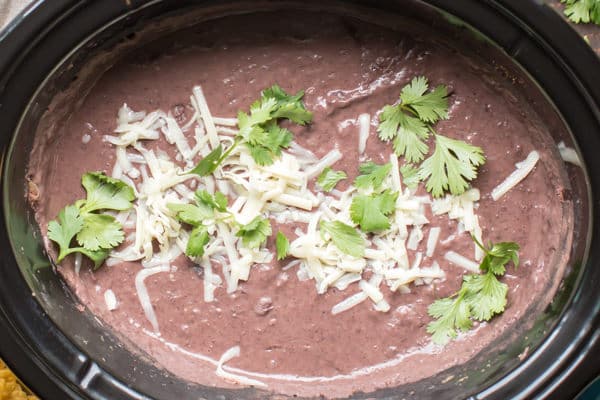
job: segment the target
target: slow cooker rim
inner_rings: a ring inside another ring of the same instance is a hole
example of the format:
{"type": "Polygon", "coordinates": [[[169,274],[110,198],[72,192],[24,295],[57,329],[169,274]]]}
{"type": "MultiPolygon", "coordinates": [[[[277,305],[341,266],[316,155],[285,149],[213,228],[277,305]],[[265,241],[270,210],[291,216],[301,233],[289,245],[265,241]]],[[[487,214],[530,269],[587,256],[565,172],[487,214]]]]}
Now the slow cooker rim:
{"type": "MultiPolygon", "coordinates": [[[[600,120],[598,108],[600,104],[600,88],[593,85],[593,64],[599,65],[597,57],[591,50],[566,24],[559,24],[560,18],[554,11],[540,4],[515,0],[489,0],[482,3],[496,11],[516,15],[521,23],[533,28],[533,33],[542,44],[555,52],[555,56],[571,74],[570,78],[574,81],[581,94],[586,97],[592,112],[600,120]],[[561,40],[550,45],[548,39],[557,35],[561,40]],[[574,64],[574,54],[579,54],[580,63],[574,64]],[[534,13],[544,16],[539,20],[531,17],[534,13]]],[[[0,324],[9,335],[0,345],[0,354],[19,354],[8,358],[8,364],[21,374],[30,374],[25,381],[36,391],[47,396],[51,393],[58,393],[76,398],[86,394],[76,385],[68,384],[63,376],[58,376],[42,362],[37,351],[27,343],[27,338],[21,336],[19,327],[15,325],[11,317],[11,310],[6,309],[4,303],[0,303],[0,324]],[[47,389],[52,385],[59,391],[51,392],[47,389]],[[35,374],[37,383],[28,378],[35,374]],[[41,389],[42,383],[47,387],[41,389]],[[29,349],[29,353],[21,349],[29,349]]],[[[56,0],[52,2],[44,2],[40,0],[32,5],[0,35],[0,51],[10,49],[14,50],[27,43],[32,43],[47,30],[35,29],[58,19],[74,7],[83,7],[84,2],[79,3],[67,0],[56,0]]],[[[586,303],[595,310],[595,317],[587,320],[587,334],[579,340],[577,348],[599,350],[600,334],[592,329],[598,326],[600,311],[600,300],[590,300],[586,303]]],[[[571,349],[570,354],[574,360],[570,365],[570,369],[558,364],[552,372],[555,377],[553,388],[565,379],[565,375],[573,375],[573,368],[581,369],[583,365],[571,349]]],[[[600,273],[592,274],[588,267],[585,275],[574,296],[574,301],[585,302],[584,288],[593,288],[592,284],[598,285],[600,273]]],[[[0,101],[3,97],[6,81],[15,71],[16,65],[15,58],[11,58],[12,63],[0,61],[0,101]]],[[[476,397],[481,398],[496,398],[502,391],[493,390],[495,386],[506,385],[500,380],[476,397]]],[[[426,2],[443,9],[450,10],[456,3],[451,0],[430,0],[426,2]]],[[[519,381],[519,368],[524,369],[525,364],[510,372],[505,379],[509,379],[512,383],[519,381]]],[[[8,243],[4,215],[0,237],[3,243],[8,243]]],[[[125,12],[129,10],[124,2],[109,11],[113,13],[125,12]]],[[[594,223],[594,236],[597,236],[598,223],[594,223]]],[[[43,311],[35,301],[38,307],[39,317],[43,317],[43,311]]],[[[536,363],[536,359],[531,359],[529,368],[536,363]]],[[[6,138],[1,138],[4,152],[6,138]]],[[[22,52],[21,57],[27,52],[22,52]]]]}

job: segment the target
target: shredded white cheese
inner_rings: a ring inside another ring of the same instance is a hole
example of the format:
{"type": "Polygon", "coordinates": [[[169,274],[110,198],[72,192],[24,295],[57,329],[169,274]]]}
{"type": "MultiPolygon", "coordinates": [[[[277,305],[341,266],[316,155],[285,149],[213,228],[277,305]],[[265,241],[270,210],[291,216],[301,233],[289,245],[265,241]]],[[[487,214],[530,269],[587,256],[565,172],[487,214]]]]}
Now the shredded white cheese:
{"type": "Polygon", "coordinates": [[[326,155],[317,163],[309,169],[307,171],[307,178],[310,179],[314,178],[321,174],[321,173],[325,168],[329,167],[338,161],[342,158],[342,154],[338,149],[334,149],[326,155]]]}
{"type": "Polygon", "coordinates": [[[453,251],[448,251],[444,256],[445,259],[452,263],[469,271],[477,273],[480,272],[479,264],[453,251]]]}
{"type": "Polygon", "coordinates": [[[491,194],[492,198],[496,201],[519,183],[526,178],[529,173],[533,170],[539,159],[539,153],[535,150],[530,152],[526,159],[516,164],[516,168],[504,181],[494,188],[491,194]]]}
{"type": "Polygon", "coordinates": [[[564,141],[560,141],[557,146],[562,159],[566,162],[570,163],[577,166],[582,167],[582,163],[576,150],[571,147],[567,147],[564,141]]]}
{"type": "Polygon", "coordinates": [[[144,311],[146,317],[151,324],[154,332],[159,333],[159,325],[146,287],[144,282],[147,277],[157,274],[170,271],[170,266],[167,265],[140,270],[135,277],[135,285],[139,301],[144,311]]]}
{"type": "Polygon", "coordinates": [[[118,303],[117,299],[114,293],[111,289],[105,290],[104,297],[107,308],[109,311],[113,311],[117,309],[118,303]]]}
{"type": "Polygon", "coordinates": [[[370,115],[366,113],[364,114],[360,114],[358,118],[359,131],[358,150],[359,154],[361,155],[365,152],[367,140],[369,136],[370,126],[370,115]]]}
{"type": "Polygon", "coordinates": [[[433,255],[438,242],[441,231],[441,227],[431,227],[430,229],[426,247],[426,256],[428,257],[432,257],[433,255]]]}
{"type": "Polygon", "coordinates": [[[341,302],[333,306],[331,312],[334,316],[335,315],[348,310],[364,301],[369,297],[367,293],[363,291],[361,291],[347,298],[341,302]]]}
{"type": "MultiPolygon", "coordinates": [[[[205,157],[220,144],[225,150],[233,144],[238,119],[212,116],[202,87],[195,86],[190,100],[196,112],[182,127],[171,114],[159,110],[148,113],[132,111],[126,104],[119,110],[118,125],[114,133],[103,138],[115,145],[116,157],[113,175],[134,187],[137,198],[133,211],[117,215],[123,226],[134,231],[127,234],[126,244],[118,251],[112,251],[106,264],[114,265],[120,262],[141,260],[144,269],[137,274],[135,283],[140,303],[155,332],[160,330],[144,281],[146,277],[170,270],[169,265],[185,251],[189,234],[167,205],[193,203],[196,188],[214,194],[217,189],[234,200],[227,213],[202,222],[210,234],[202,259],[194,260],[204,269],[203,301],[214,302],[216,288],[223,284],[229,294],[234,292],[241,281],[249,279],[252,267],[269,263],[274,255],[264,248],[247,249],[236,234],[240,224],[247,224],[258,216],[270,218],[281,224],[298,224],[295,228],[296,238],[291,240],[289,254],[297,259],[286,265],[285,270],[296,267],[299,280],[313,279],[318,293],[326,293],[332,286],[344,291],[356,282],[359,291],[334,306],[331,314],[343,312],[367,300],[375,310],[386,313],[390,309],[380,285],[387,285],[391,291],[409,292],[409,284],[429,284],[434,279],[444,279],[445,274],[434,259],[430,267],[421,267],[424,257],[433,258],[441,231],[440,227],[430,227],[425,250],[417,251],[424,238],[423,230],[429,223],[426,211],[429,206],[435,216],[443,215],[456,220],[460,231],[467,230],[480,240],[481,230],[476,210],[480,195],[478,189],[470,189],[462,195],[433,199],[428,196],[417,196],[413,190],[402,187],[398,159],[393,153],[390,157],[392,171],[382,184],[383,189],[399,192],[394,211],[390,219],[390,228],[367,239],[364,257],[356,258],[344,253],[319,231],[321,221],[340,221],[351,226],[355,225],[350,217],[350,207],[357,188],[314,193],[309,189],[309,182],[342,158],[340,150],[334,147],[321,160],[309,150],[293,142],[271,166],[257,165],[246,146],[237,146],[211,176],[201,178],[185,174],[200,157],[205,157]],[[174,160],[166,152],[154,150],[143,141],[159,139],[161,134],[174,147],[174,160]],[[364,273],[372,275],[368,281],[364,279],[364,273]]],[[[358,115],[358,153],[364,154],[370,131],[370,114],[358,115]]],[[[217,373],[237,382],[257,385],[262,384],[226,372],[221,365],[239,354],[239,349],[232,348],[223,355],[217,373]]],[[[447,261],[477,271],[478,264],[455,253],[449,252],[444,256],[447,261]]],[[[457,236],[451,235],[444,244],[457,236]]]]}
{"type": "Polygon", "coordinates": [[[205,127],[212,149],[216,148],[220,143],[214,121],[211,114],[205,97],[202,88],[199,86],[195,86],[193,89],[193,95],[191,99],[193,105],[196,109],[198,113],[201,117],[205,127]]]}

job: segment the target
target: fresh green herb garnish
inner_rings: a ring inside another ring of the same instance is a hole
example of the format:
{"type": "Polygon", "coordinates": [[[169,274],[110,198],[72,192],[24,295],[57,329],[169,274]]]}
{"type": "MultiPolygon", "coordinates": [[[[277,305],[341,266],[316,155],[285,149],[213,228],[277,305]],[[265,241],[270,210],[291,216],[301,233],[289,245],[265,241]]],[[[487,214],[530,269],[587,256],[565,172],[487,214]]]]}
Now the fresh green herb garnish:
{"type": "Polygon", "coordinates": [[[278,125],[279,120],[286,119],[300,125],[305,125],[312,120],[312,113],[307,111],[302,101],[305,92],[301,91],[294,95],[288,95],[279,85],[275,85],[262,91],[261,98],[251,105],[249,115],[241,110],[238,114],[238,125],[239,131],[232,145],[224,152],[220,145],[202,160],[189,172],[203,176],[211,175],[221,163],[230,155],[234,148],[242,142],[246,145],[255,162],[260,165],[269,165],[273,163],[276,157],[280,157],[282,149],[289,147],[293,139],[293,134],[289,130],[278,125]]]}
{"type": "Polygon", "coordinates": [[[591,22],[600,25],[600,0],[562,0],[560,1],[566,5],[564,12],[567,17],[574,23],[587,23],[591,22]]]}
{"type": "Polygon", "coordinates": [[[107,176],[101,172],[90,172],[82,175],[82,184],[86,191],[87,197],[85,201],[80,201],[82,214],[88,213],[100,210],[109,210],[122,211],[132,208],[132,201],[136,199],[133,189],[123,181],[107,176]]]}
{"type": "Polygon", "coordinates": [[[96,270],[108,256],[108,251],[123,242],[124,236],[121,225],[113,216],[98,212],[105,210],[123,211],[131,208],[135,195],[133,189],[122,181],[107,176],[99,172],[92,172],[82,175],[82,184],[87,194],[86,200],[77,200],[74,205],[69,205],[59,212],[58,219],[48,222],[48,238],[59,245],[59,254],[56,262],[62,261],[67,255],[78,252],[92,259],[96,270]],[[79,245],[78,247],[71,247],[74,237],[79,245]]]}
{"type": "Polygon", "coordinates": [[[58,262],[65,258],[64,257],[72,252],[77,251],[70,248],[72,240],[77,233],[80,232],[83,227],[83,220],[76,205],[68,205],[58,213],[58,220],[50,221],[48,225],[48,237],[59,245],[59,249],[58,262]]]}
{"type": "Polygon", "coordinates": [[[209,236],[208,232],[207,227],[203,225],[194,227],[190,234],[186,248],[185,254],[190,257],[202,257],[205,251],[205,247],[209,241],[209,236]]]}
{"type": "Polygon", "coordinates": [[[81,215],[83,216],[83,227],[77,234],[76,238],[78,243],[89,250],[95,251],[102,248],[107,249],[111,249],[119,245],[124,239],[124,234],[121,225],[113,216],[105,214],[86,213],[81,215]]]}
{"type": "Polygon", "coordinates": [[[379,194],[365,195],[360,194],[353,197],[350,209],[350,215],[353,222],[360,225],[361,230],[365,232],[377,232],[390,228],[390,222],[388,216],[394,212],[396,201],[398,197],[398,193],[387,190],[379,194]]]}
{"type": "Polygon", "coordinates": [[[402,89],[400,97],[401,103],[395,106],[388,105],[383,108],[380,118],[381,122],[378,129],[380,138],[385,141],[394,139],[393,143],[395,151],[398,156],[404,156],[408,162],[417,162],[422,160],[427,153],[428,147],[425,141],[429,136],[428,124],[434,124],[440,119],[446,119],[448,110],[447,91],[445,86],[441,85],[437,87],[431,92],[426,94],[428,87],[428,83],[426,77],[416,77],[406,86],[402,89]]]}
{"type": "Polygon", "coordinates": [[[432,334],[432,340],[438,344],[445,344],[457,336],[458,331],[466,331],[471,328],[473,320],[482,321],[488,321],[494,316],[503,312],[507,301],[508,286],[498,280],[497,276],[502,276],[505,272],[506,264],[511,261],[517,269],[519,262],[518,251],[520,246],[513,242],[506,242],[491,244],[486,248],[475,239],[473,239],[480,248],[486,253],[480,265],[482,274],[469,274],[464,276],[462,285],[459,291],[450,297],[437,300],[429,306],[428,311],[429,315],[436,319],[428,325],[427,332],[432,334]]]}
{"type": "Polygon", "coordinates": [[[415,167],[406,167],[402,175],[409,176],[409,185],[416,186],[416,181],[426,181],[426,189],[435,197],[441,197],[446,190],[455,195],[461,194],[468,188],[468,182],[476,178],[477,174],[477,167],[484,163],[485,159],[481,148],[439,134],[433,129],[433,125],[442,119],[448,119],[448,111],[447,90],[445,86],[441,85],[428,93],[429,86],[426,77],[415,77],[409,84],[402,89],[399,104],[394,106],[390,105],[384,107],[380,116],[379,137],[385,141],[393,140],[394,150],[398,156],[403,156],[409,164],[423,161],[415,173],[415,167]],[[426,142],[430,135],[434,136],[436,146],[433,154],[423,162],[429,148],[426,142]]]}
{"type": "Polygon", "coordinates": [[[276,244],[277,260],[282,260],[286,258],[289,252],[289,250],[290,244],[288,239],[282,232],[278,232],[276,236],[276,244]]]}
{"type": "MultiPolygon", "coordinates": [[[[225,157],[223,157],[223,152],[222,145],[219,145],[213,150],[196,165],[193,169],[188,172],[190,174],[194,174],[198,175],[202,177],[206,176],[211,175],[230,152],[229,151],[225,157]]],[[[233,149],[233,145],[230,148],[231,152],[233,149]]]]}
{"type": "Polygon", "coordinates": [[[339,250],[346,254],[359,258],[364,255],[365,246],[365,242],[362,236],[355,228],[340,221],[335,221],[331,222],[325,221],[320,221],[320,227],[322,234],[326,233],[330,236],[333,243],[339,250]]]}
{"type": "Polygon", "coordinates": [[[469,185],[468,182],[476,178],[477,174],[477,167],[483,164],[485,160],[482,149],[464,142],[446,137],[441,135],[435,134],[435,139],[436,145],[434,153],[421,164],[418,175],[420,180],[426,181],[426,189],[435,197],[441,197],[447,189],[454,195],[459,195],[465,192],[469,185]]]}
{"type": "Polygon", "coordinates": [[[388,163],[380,165],[370,161],[360,165],[359,168],[360,175],[355,179],[354,185],[358,188],[367,190],[370,189],[377,190],[391,171],[391,164],[388,163]]]}
{"type": "Polygon", "coordinates": [[[246,225],[242,225],[236,235],[237,236],[242,238],[242,241],[245,246],[251,248],[257,248],[265,242],[272,233],[271,225],[269,219],[258,216],[246,225]]]}
{"type": "Polygon", "coordinates": [[[211,219],[214,217],[214,210],[202,203],[190,204],[168,203],[167,208],[171,211],[176,214],[176,218],[183,222],[192,226],[198,226],[202,224],[204,220],[211,219]]]}
{"type": "Polygon", "coordinates": [[[194,228],[191,233],[187,245],[185,254],[190,257],[201,257],[204,253],[204,246],[208,243],[209,239],[207,228],[203,225],[204,221],[215,219],[215,212],[227,213],[227,198],[222,192],[216,192],[213,196],[205,190],[197,190],[195,193],[195,204],[190,204],[168,203],[167,208],[176,214],[176,218],[194,228]]]}
{"type": "Polygon", "coordinates": [[[318,185],[326,192],[329,192],[334,189],[338,182],[347,178],[346,172],[342,171],[336,171],[330,168],[331,167],[326,167],[320,175],[317,180],[318,185]]]}
{"type": "Polygon", "coordinates": [[[389,216],[395,211],[395,204],[399,193],[388,190],[381,191],[383,182],[389,174],[392,166],[388,163],[380,165],[370,161],[360,165],[359,170],[361,174],[355,180],[355,185],[359,190],[359,194],[353,196],[350,211],[350,216],[353,222],[359,225],[361,230],[367,233],[372,232],[377,232],[390,228],[389,216]],[[364,194],[365,191],[370,194],[364,194]]]}
{"type": "Polygon", "coordinates": [[[216,192],[213,196],[205,190],[198,190],[195,194],[196,200],[198,204],[203,204],[212,209],[221,212],[226,212],[227,210],[228,199],[222,192],[216,192]]]}
{"type": "Polygon", "coordinates": [[[402,181],[407,187],[411,189],[415,189],[420,181],[419,175],[419,169],[412,164],[403,164],[400,168],[400,172],[402,176],[402,181]]]}

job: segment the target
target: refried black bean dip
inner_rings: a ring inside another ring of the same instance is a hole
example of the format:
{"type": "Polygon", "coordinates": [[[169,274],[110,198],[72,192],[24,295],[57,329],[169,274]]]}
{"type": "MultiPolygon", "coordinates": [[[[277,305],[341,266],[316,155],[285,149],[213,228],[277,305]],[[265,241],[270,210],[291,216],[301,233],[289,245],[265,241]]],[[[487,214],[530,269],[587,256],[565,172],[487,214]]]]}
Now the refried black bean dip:
{"type": "Polygon", "coordinates": [[[208,21],[190,37],[183,33],[147,51],[134,52],[106,72],[55,135],[38,134],[30,162],[31,200],[49,252],[63,278],[84,305],[115,333],[152,358],[160,366],[192,382],[221,387],[252,386],[290,395],[336,397],[416,381],[468,360],[517,321],[554,276],[547,269],[558,262],[558,250],[572,241],[572,204],[560,194],[566,186],[563,161],[547,127],[509,78],[465,49],[448,45],[421,26],[393,31],[348,18],[327,15],[267,13],[208,21]]]}

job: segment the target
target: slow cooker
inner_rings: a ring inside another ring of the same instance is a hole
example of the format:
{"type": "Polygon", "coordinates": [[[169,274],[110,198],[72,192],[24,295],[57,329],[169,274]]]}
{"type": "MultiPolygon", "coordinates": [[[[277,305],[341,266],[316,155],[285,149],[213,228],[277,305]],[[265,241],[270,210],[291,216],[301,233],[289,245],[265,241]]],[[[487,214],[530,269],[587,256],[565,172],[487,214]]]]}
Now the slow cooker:
{"type": "Polygon", "coordinates": [[[129,351],[89,313],[78,310],[76,299],[60,280],[43,250],[40,235],[25,197],[26,167],[34,133],[53,96],[77,80],[79,73],[93,56],[112,48],[135,46],[141,32],[150,31],[156,36],[215,17],[235,13],[286,8],[341,12],[352,9],[384,11],[388,17],[409,17],[435,25],[452,25],[456,38],[475,37],[499,49],[527,74],[558,112],[574,138],[586,167],[573,182],[574,194],[580,200],[576,211],[578,236],[571,251],[569,265],[552,303],[540,314],[532,315],[528,330],[523,335],[502,342],[449,372],[466,376],[460,383],[445,381],[446,372],[418,382],[368,393],[356,393],[352,398],[520,399],[525,398],[572,398],[600,373],[600,226],[598,198],[600,194],[600,101],[600,61],[586,43],[542,0],[429,0],[410,3],[404,0],[293,1],[261,0],[254,1],[166,0],[137,1],[37,0],[0,34],[0,144],[2,151],[2,212],[0,235],[0,357],[43,399],[215,399],[286,398],[282,396],[253,389],[220,389],[188,383],[156,367],[152,362],[129,351]],[[89,340],[101,336],[103,340],[89,340]]]}

